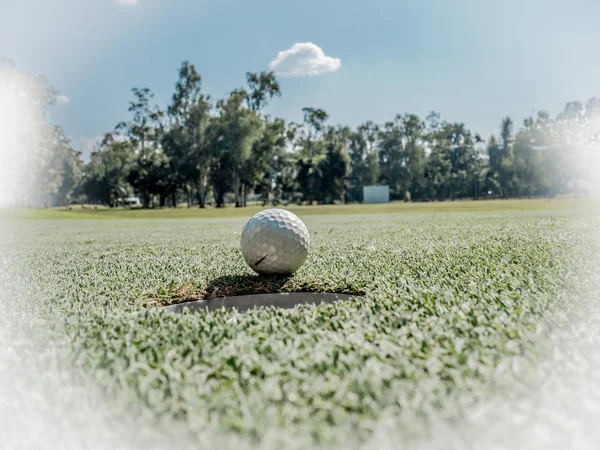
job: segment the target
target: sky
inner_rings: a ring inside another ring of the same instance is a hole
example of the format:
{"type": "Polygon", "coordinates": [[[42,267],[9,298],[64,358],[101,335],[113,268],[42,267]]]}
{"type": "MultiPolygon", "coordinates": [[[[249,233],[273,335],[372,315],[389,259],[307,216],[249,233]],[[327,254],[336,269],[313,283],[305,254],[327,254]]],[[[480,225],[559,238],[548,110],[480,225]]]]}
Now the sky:
{"type": "Polygon", "coordinates": [[[425,116],[430,110],[440,112],[444,120],[461,122],[486,137],[496,131],[503,116],[510,115],[519,125],[524,117],[544,109],[556,115],[568,100],[586,100],[600,94],[600,62],[596,45],[600,40],[600,3],[596,0],[452,0],[301,0],[0,0],[0,57],[10,58],[18,68],[32,75],[42,74],[61,94],[48,119],[63,127],[75,147],[88,155],[98,138],[128,116],[127,109],[133,87],[148,87],[156,94],[155,100],[162,106],[169,101],[181,62],[187,59],[196,65],[202,77],[204,92],[217,99],[244,85],[247,71],[275,70],[283,93],[268,109],[268,114],[299,122],[305,105],[324,109],[330,114],[330,123],[354,126],[369,120],[382,124],[399,113],[410,112],[425,116]]]}

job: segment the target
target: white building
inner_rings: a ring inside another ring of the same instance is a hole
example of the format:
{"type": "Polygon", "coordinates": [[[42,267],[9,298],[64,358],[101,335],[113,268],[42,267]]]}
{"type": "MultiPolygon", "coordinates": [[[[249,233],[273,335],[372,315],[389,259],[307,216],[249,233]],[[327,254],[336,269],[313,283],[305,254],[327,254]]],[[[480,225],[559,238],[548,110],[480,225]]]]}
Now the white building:
{"type": "Polygon", "coordinates": [[[390,197],[389,186],[363,186],[363,199],[364,203],[387,203],[390,201],[390,197]]]}
{"type": "Polygon", "coordinates": [[[139,197],[131,197],[129,198],[119,199],[119,204],[123,206],[131,206],[129,207],[136,206],[140,206],[141,204],[139,197]]]}

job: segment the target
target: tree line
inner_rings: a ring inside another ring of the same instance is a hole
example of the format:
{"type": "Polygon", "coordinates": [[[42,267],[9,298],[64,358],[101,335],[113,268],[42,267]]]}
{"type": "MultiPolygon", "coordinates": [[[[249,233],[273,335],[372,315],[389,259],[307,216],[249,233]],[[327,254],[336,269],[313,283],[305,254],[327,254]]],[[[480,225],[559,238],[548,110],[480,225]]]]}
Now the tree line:
{"type": "Polygon", "coordinates": [[[185,61],[181,66],[170,103],[163,109],[153,102],[154,95],[149,88],[132,88],[133,98],[129,105],[130,118],[105,134],[99,147],[85,165],[59,127],[52,127],[52,138],[45,140],[54,150],[40,169],[40,189],[44,194],[43,206],[74,203],[97,203],[115,207],[124,198],[138,195],[144,208],[172,206],[180,204],[223,207],[229,202],[243,208],[250,198],[262,200],[263,204],[361,202],[363,185],[389,184],[392,199],[414,201],[551,196],[588,190],[595,181],[590,171],[591,157],[597,164],[600,112],[600,99],[594,97],[585,103],[571,101],[556,118],[543,111],[525,119],[517,130],[509,116],[501,120],[498,134],[485,140],[462,123],[444,121],[435,111],[423,118],[413,114],[400,114],[382,125],[369,121],[354,128],[329,124],[329,116],[323,109],[303,107],[303,122],[295,123],[269,116],[264,109],[282,92],[273,72],[246,73],[246,86],[234,90],[225,98],[215,100],[202,91],[201,77],[192,63],[185,61]]]}

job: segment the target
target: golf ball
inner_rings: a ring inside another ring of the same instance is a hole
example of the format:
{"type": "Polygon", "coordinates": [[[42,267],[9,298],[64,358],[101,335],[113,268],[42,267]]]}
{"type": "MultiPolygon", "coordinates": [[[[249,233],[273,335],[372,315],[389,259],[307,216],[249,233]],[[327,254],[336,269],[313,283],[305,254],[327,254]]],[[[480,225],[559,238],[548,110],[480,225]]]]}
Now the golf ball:
{"type": "Polygon", "coordinates": [[[241,249],[244,260],[254,271],[260,274],[290,274],[298,270],[307,258],[310,242],[309,233],[304,223],[295,214],[283,209],[274,208],[262,211],[253,216],[246,224],[241,234],[241,249]]]}

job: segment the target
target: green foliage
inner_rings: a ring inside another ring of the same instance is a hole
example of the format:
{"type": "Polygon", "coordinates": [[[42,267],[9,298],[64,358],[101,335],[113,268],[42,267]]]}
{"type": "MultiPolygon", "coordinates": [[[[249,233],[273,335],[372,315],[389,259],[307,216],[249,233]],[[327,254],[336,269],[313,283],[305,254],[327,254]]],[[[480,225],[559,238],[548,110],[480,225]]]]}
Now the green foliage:
{"type": "Polygon", "coordinates": [[[187,195],[188,206],[191,205],[192,192],[196,189],[200,208],[205,207],[208,170],[213,161],[210,145],[210,137],[208,132],[211,122],[211,99],[201,93],[201,77],[191,63],[185,61],[181,66],[175,92],[168,110],[168,117],[170,121],[170,127],[166,132],[162,144],[170,161],[171,171],[174,175],[174,181],[173,188],[170,192],[175,198],[171,206],[177,206],[177,189],[183,189],[187,195]]]}
{"type": "Polygon", "coordinates": [[[327,132],[325,139],[325,151],[322,159],[318,165],[318,171],[321,182],[318,191],[320,195],[320,203],[325,204],[333,203],[335,200],[343,202],[345,198],[346,190],[345,179],[349,172],[350,164],[350,159],[347,152],[347,139],[350,131],[344,128],[336,129],[330,128],[327,132]]]}
{"type": "Polygon", "coordinates": [[[39,149],[34,167],[34,173],[30,174],[31,179],[35,181],[35,196],[37,205],[46,207],[56,205],[65,205],[69,204],[81,181],[83,165],[79,154],[72,149],[68,140],[61,128],[44,126],[41,140],[42,144],[39,149]]]}
{"type": "Polygon", "coordinates": [[[261,126],[260,136],[253,144],[252,152],[245,166],[245,169],[242,175],[242,182],[249,188],[255,192],[261,194],[264,201],[266,202],[273,198],[273,190],[275,185],[277,185],[277,174],[284,170],[283,164],[285,164],[286,128],[285,122],[281,119],[272,120],[268,117],[265,117],[261,126]]]}
{"type": "Polygon", "coordinates": [[[321,199],[321,188],[323,184],[324,175],[322,171],[324,167],[323,162],[326,157],[327,145],[327,140],[325,136],[331,138],[332,134],[329,129],[327,133],[325,124],[328,119],[328,115],[324,110],[307,107],[303,108],[304,120],[304,124],[297,126],[294,130],[294,138],[293,143],[294,149],[297,149],[297,181],[304,200],[311,204],[316,200],[321,199]]]}
{"type": "Polygon", "coordinates": [[[389,185],[392,198],[402,199],[411,194],[417,197],[422,195],[425,186],[425,165],[426,161],[425,148],[426,139],[433,139],[424,133],[425,124],[416,115],[410,114],[396,116],[394,120],[386,123],[381,132],[380,140],[379,163],[381,170],[381,182],[389,185]]]}
{"type": "Polygon", "coordinates": [[[438,198],[448,198],[452,199],[477,196],[474,191],[475,181],[479,176],[480,162],[480,155],[475,146],[479,138],[475,136],[462,124],[448,124],[444,123],[436,132],[433,137],[433,151],[437,154],[440,167],[439,176],[441,173],[437,194],[438,198]]]}
{"type": "Polygon", "coordinates": [[[280,87],[273,72],[262,72],[259,74],[248,72],[246,78],[249,90],[249,94],[247,98],[248,107],[254,112],[258,112],[265,107],[274,96],[281,96],[280,87]]]}
{"type": "Polygon", "coordinates": [[[160,196],[160,206],[164,206],[165,195],[168,191],[170,170],[169,161],[166,155],[161,150],[152,148],[139,151],[130,167],[128,175],[128,179],[135,191],[141,195],[142,201],[145,208],[149,208],[151,200],[157,195],[160,196]]]}
{"type": "Polygon", "coordinates": [[[115,206],[119,198],[125,198],[130,192],[130,176],[135,155],[132,145],[129,141],[117,141],[112,134],[107,134],[100,149],[92,154],[90,163],[85,166],[82,182],[82,188],[90,202],[104,203],[110,206],[115,206]]]}
{"type": "Polygon", "coordinates": [[[380,132],[379,127],[375,124],[369,121],[359,126],[355,132],[351,132],[349,138],[348,151],[350,162],[351,172],[349,178],[349,188],[348,197],[350,201],[362,201],[362,186],[376,185],[380,178],[380,173],[379,156],[377,150],[377,146],[379,142],[380,132]]]}
{"type": "MultiPolygon", "coordinates": [[[[215,125],[213,129],[213,155],[219,162],[221,170],[229,169],[229,172],[219,174],[220,179],[229,177],[231,181],[231,187],[234,193],[236,207],[243,206],[242,175],[250,161],[254,144],[260,136],[262,123],[257,113],[244,106],[249,94],[243,90],[234,90],[226,100],[222,100],[217,103],[218,115],[215,119],[215,125]]],[[[217,206],[224,206],[222,192],[217,199],[217,206]]]]}
{"type": "MultiPolygon", "coordinates": [[[[593,191],[600,181],[594,168],[598,165],[597,149],[600,141],[600,99],[591,98],[584,106],[581,102],[569,102],[555,119],[544,111],[525,119],[521,128],[516,129],[510,116],[503,119],[497,136],[491,136],[485,146],[482,139],[462,123],[443,121],[438,113],[431,112],[424,120],[414,114],[399,114],[381,126],[369,121],[354,128],[328,125],[328,113],[321,108],[307,107],[302,109],[303,123],[296,124],[262,114],[265,107],[282,92],[273,72],[246,73],[246,88],[235,89],[225,98],[215,102],[202,92],[201,76],[191,62],[185,60],[180,67],[171,102],[164,111],[153,103],[153,94],[149,88],[132,88],[134,99],[129,103],[130,120],[118,124],[113,134],[127,140],[136,157],[120,169],[114,169],[111,153],[93,159],[84,170],[84,184],[78,183],[82,163],[56,130],[43,137],[53,149],[39,149],[37,175],[39,182],[30,201],[44,206],[68,203],[75,194],[82,194],[88,201],[114,205],[117,198],[127,192],[140,195],[144,206],[175,206],[183,200],[190,206],[195,202],[203,209],[207,202],[223,208],[231,199],[236,206],[246,206],[251,195],[265,204],[282,202],[303,203],[361,202],[364,185],[389,184],[392,200],[415,201],[552,196],[593,191]],[[105,176],[102,167],[112,167],[113,173],[105,176]]],[[[44,98],[49,102],[54,92],[48,87],[44,98]]]]}
{"type": "Polygon", "coordinates": [[[32,77],[19,70],[11,60],[0,56],[0,165],[2,172],[0,179],[0,202],[4,206],[27,207],[38,208],[68,204],[76,193],[81,177],[82,164],[79,153],[73,150],[69,141],[61,128],[48,123],[45,118],[49,108],[55,104],[58,92],[48,84],[44,76],[32,77]]]}
{"type": "Polygon", "coordinates": [[[141,89],[137,88],[132,88],[135,100],[130,102],[129,110],[133,115],[131,122],[123,122],[118,124],[116,128],[116,132],[124,132],[131,142],[135,149],[139,149],[143,152],[146,148],[148,144],[155,145],[160,136],[160,130],[158,126],[164,114],[157,106],[152,106],[151,101],[154,96],[150,89],[146,88],[141,89]]]}

